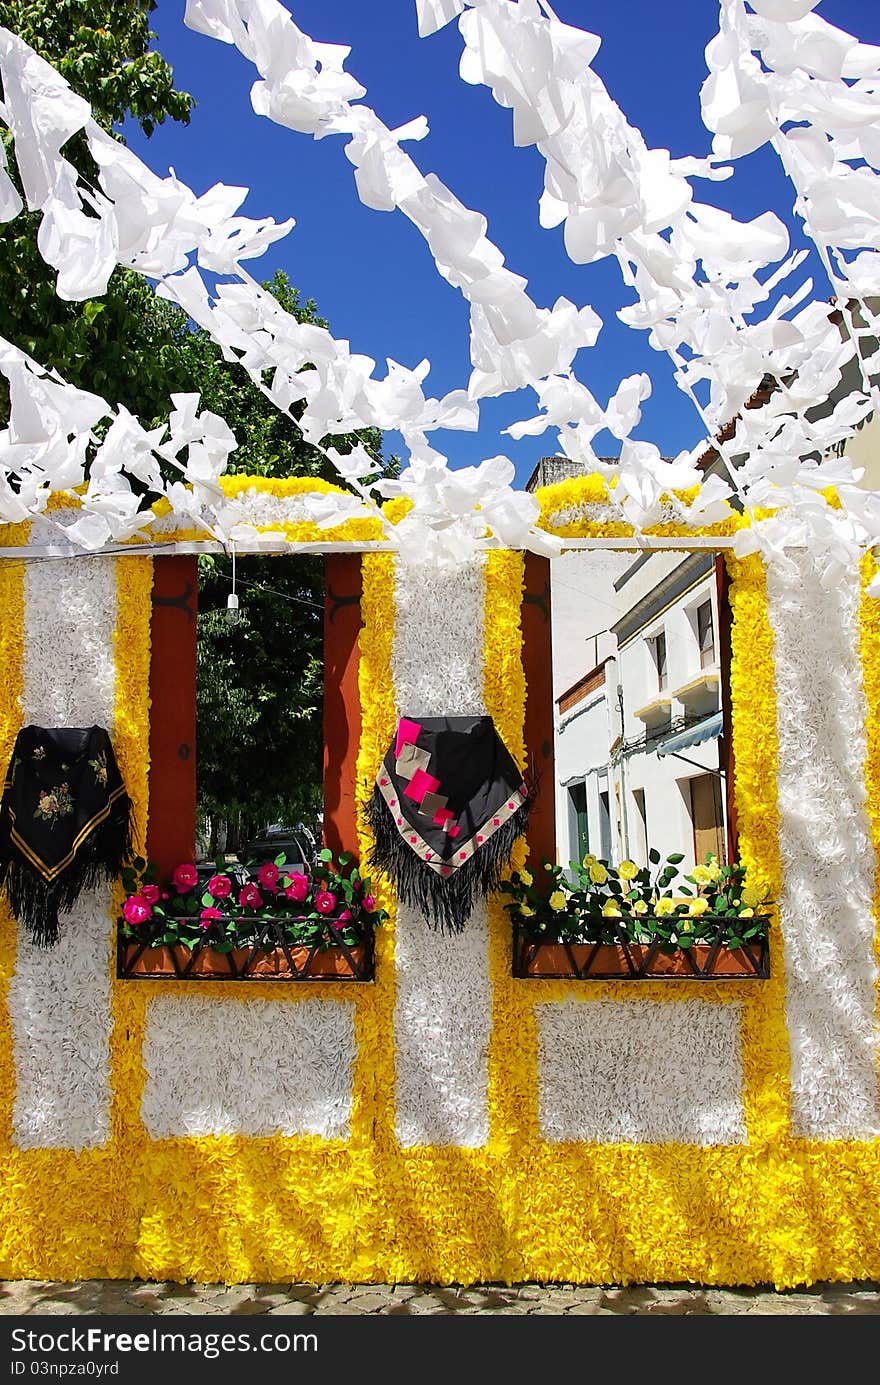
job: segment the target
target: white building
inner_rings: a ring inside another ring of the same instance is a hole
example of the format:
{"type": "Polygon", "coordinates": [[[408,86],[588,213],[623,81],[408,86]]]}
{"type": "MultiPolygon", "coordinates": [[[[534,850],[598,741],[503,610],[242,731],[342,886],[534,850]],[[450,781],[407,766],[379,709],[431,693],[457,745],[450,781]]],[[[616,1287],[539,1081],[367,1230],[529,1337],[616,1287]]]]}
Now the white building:
{"type": "Polygon", "coordinates": [[[727,854],[726,783],[719,742],[723,729],[716,560],[713,553],[656,552],[642,555],[577,552],[554,563],[553,592],[558,861],[581,859],[587,850],[614,862],[627,857],[646,865],[651,846],[661,853],[683,852],[685,870],[712,853],[725,860],[727,854]],[[582,659],[580,676],[569,678],[578,653],[582,659]]]}

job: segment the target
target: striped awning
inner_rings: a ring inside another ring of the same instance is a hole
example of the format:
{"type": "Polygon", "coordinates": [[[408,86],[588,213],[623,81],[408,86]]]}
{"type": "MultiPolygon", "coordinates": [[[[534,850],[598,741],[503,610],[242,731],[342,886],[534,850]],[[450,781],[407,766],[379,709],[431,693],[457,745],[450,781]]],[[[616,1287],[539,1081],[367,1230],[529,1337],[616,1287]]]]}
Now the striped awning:
{"type": "Polygon", "coordinates": [[[667,738],[657,746],[657,756],[673,754],[720,736],[723,729],[723,712],[720,710],[699,722],[667,738]]]}

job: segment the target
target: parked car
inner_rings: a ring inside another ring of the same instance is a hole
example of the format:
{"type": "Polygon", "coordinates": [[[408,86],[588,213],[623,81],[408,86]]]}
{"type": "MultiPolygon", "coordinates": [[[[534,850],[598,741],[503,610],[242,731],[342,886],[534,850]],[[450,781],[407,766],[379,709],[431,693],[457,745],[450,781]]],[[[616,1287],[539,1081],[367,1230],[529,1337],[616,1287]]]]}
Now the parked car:
{"type": "Polygon", "coordinates": [[[275,861],[280,855],[284,857],[283,865],[286,870],[308,871],[316,857],[318,845],[312,832],[302,823],[292,827],[281,824],[272,824],[264,835],[247,841],[241,853],[246,862],[259,864],[266,861],[275,861]]]}

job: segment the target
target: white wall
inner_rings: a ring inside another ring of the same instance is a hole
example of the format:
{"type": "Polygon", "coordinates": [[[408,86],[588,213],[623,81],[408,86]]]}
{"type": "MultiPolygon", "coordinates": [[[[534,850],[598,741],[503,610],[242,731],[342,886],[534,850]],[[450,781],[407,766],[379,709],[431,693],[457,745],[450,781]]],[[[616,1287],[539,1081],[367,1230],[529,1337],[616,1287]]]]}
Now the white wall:
{"type": "MultiPolygon", "coordinates": [[[[714,573],[709,573],[656,617],[620,649],[619,657],[620,680],[624,690],[624,728],[627,741],[643,736],[646,726],[651,734],[660,733],[682,716],[694,721],[720,709],[720,681],[679,696],[674,695],[702,674],[717,670],[718,610],[714,573]],[[633,714],[661,696],[649,642],[662,630],[666,635],[668,713],[663,721],[646,722],[633,714]],[[695,609],[708,599],[712,601],[716,662],[701,669],[695,609]]],[[[626,756],[622,766],[629,840],[620,839],[620,854],[635,853],[639,835],[634,829],[636,809],[632,790],[644,790],[648,840],[664,856],[674,851],[685,852],[685,868],[695,864],[688,780],[708,770],[719,768],[719,741],[714,739],[681,751],[693,765],[673,756],[659,757],[654,749],[626,756]]],[[[681,555],[658,554],[637,575],[639,597],[649,591],[659,577],[665,575],[681,562],[681,555]]],[[[722,804],[726,796],[722,785],[722,804]]]]}
{"type": "Polygon", "coordinates": [[[860,483],[865,489],[880,490],[880,418],[875,414],[863,428],[859,429],[846,445],[845,451],[855,467],[864,467],[864,474],[860,483]]]}
{"type": "MultiPolygon", "coordinates": [[[[624,740],[634,742],[664,725],[637,718],[634,713],[661,696],[649,642],[661,629],[666,635],[668,707],[664,710],[665,728],[684,717],[694,721],[720,708],[720,682],[688,692],[686,686],[713,666],[701,669],[695,611],[704,600],[712,600],[717,670],[718,614],[715,577],[711,571],[630,639],[606,667],[606,684],[563,714],[556,713],[556,789],[558,861],[566,865],[576,854],[575,824],[568,789],[577,780],[586,785],[591,850],[602,855],[600,835],[599,770],[608,765],[619,728],[617,685],[624,687],[624,740]]],[[[614,583],[638,555],[598,550],[564,555],[552,565],[554,694],[557,699],[593,667],[594,660],[614,651],[616,638],[608,632],[596,642],[587,638],[602,627],[614,624],[682,563],[683,552],[654,553],[617,592],[614,583]]],[[[641,828],[633,790],[644,791],[648,842],[663,854],[682,850],[688,866],[694,864],[693,836],[688,779],[719,766],[719,741],[714,739],[683,751],[692,764],[648,750],[628,755],[608,772],[612,859],[643,856],[641,828]]]]}
{"type": "Polygon", "coordinates": [[[624,611],[629,600],[614,591],[613,582],[633,561],[634,553],[599,549],[564,553],[551,564],[553,679],[556,699],[604,657],[615,652],[615,639],[607,632],[624,611]],[[606,633],[595,642],[590,636],[601,631],[606,633]]]}
{"type": "MultiPolygon", "coordinates": [[[[575,782],[583,781],[586,785],[590,849],[600,855],[599,808],[600,776],[598,772],[608,766],[611,742],[616,734],[617,723],[615,697],[616,683],[616,664],[612,659],[606,666],[606,683],[561,717],[557,715],[556,744],[557,766],[556,801],[558,861],[566,865],[577,856],[576,822],[571,807],[569,788],[575,782]]],[[[609,771],[607,787],[611,798],[613,790],[609,771]]]]}

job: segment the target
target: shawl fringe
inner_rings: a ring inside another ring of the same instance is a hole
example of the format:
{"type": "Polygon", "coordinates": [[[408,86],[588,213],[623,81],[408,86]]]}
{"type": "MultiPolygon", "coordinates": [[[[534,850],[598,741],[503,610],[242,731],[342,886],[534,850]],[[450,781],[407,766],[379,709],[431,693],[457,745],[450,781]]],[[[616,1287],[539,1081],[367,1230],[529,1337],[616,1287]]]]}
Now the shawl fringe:
{"type": "Polygon", "coordinates": [[[133,826],[129,801],[124,797],[106,822],[83,843],[70,865],[53,882],[47,882],[12,845],[6,814],[0,816],[0,888],[5,888],[12,913],[28,930],[35,946],[49,949],[59,941],[59,914],[73,910],[81,890],[94,888],[106,880],[117,879],[133,853],[133,826]]]}
{"type": "Polygon", "coordinates": [[[447,877],[440,876],[413,852],[400,836],[392,814],[377,786],[365,806],[365,816],[374,838],[368,857],[371,869],[381,871],[390,877],[401,901],[424,915],[430,927],[442,933],[461,934],[478,898],[483,897],[499,886],[517,838],[524,834],[534,793],[479,848],[463,866],[447,877]]]}

